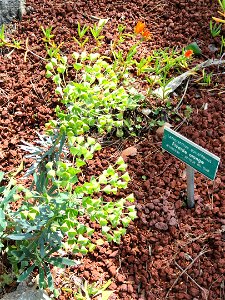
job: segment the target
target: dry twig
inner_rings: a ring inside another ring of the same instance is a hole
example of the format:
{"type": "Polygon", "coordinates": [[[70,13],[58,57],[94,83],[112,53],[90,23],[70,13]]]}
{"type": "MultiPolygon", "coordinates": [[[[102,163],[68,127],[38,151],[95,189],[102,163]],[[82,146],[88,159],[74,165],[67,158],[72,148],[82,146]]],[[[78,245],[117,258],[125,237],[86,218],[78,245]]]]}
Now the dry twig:
{"type": "Polygon", "coordinates": [[[187,272],[184,272],[185,271],[175,260],[175,265],[183,272],[185,273],[188,278],[194,283],[195,283],[196,286],[201,290],[202,290],[205,296],[205,299],[209,298],[208,297],[208,290],[205,289],[198,284],[187,272]]]}
{"type": "Polygon", "coordinates": [[[167,299],[171,291],[175,285],[184,273],[186,273],[186,272],[195,262],[197,260],[204,254],[208,252],[210,250],[206,250],[204,247],[202,250],[191,262],[180,274],[176,279],[168,291],[166,295],[165,299],[167,299]]]}

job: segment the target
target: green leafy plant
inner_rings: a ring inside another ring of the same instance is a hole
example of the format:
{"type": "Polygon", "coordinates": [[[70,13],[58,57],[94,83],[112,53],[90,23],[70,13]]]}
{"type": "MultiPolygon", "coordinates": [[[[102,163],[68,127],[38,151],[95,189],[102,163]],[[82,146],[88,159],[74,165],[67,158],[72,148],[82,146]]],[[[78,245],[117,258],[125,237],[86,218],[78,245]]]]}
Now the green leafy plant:
{"type": "Polygon", "coordinates": [[[225,12],[225,0],[218,0],[218,2],[223,12],[225,12]]]}
{"type": "MultiPolygon", "coordinates": [[[[68,251],[85,255],[96,247],[96,243],[91,242],[91,237],[95,230],[88,225],[88,221],[100,223],[102,234],[109,242],[113,241],[119,243],[122,235],[126,232],[126,228],[136,216],[135,208],[133,205],[125,207],[125,202],[134,201],[133,194],[111,203],[105,200],[103,195],[116,195],[119,189],[125,189],[130,179],[123,159],[119,158],[114,166],[109,166],[98,178],[92,177],[81,184],[78,176],[87,160],[92,159],[94,152],[100,149],[100,145],[91,137],[78,136],[68,140],[68,148],[72,157],[72,161],[65,162],[61,159],[55,162],[50,161],[45,165],[45,169],[40,172],[36,171],[33,175],[34,183],[29,189],[11,179],[7,185],[3,185],[0,189],[1,200],[0,205],[0,236],[1,240],[0,248],[6,252],[19,281],[24,281],[34,269],[39,269],[39,287],[44,289],[47,285],[51,290],[55,289],[49,265],[60,267],[67,265],[76,265],[77,262],[72,261],[64,257],[62,259],[57,252],[62,248],[68,251]],[[15,212],[11,207],[11,203],[19,200],[21,204],[15,212]],[[100,192],[104,194],[99,198],[96,194],[100,192]],[[82,221],[85,217],[86,221],[82,221]]],[[[2,172],[0,176],[2,181],[4,175],[2,172]]]]}
{"type": "Polygon", "coordinates": [[[102,35],[100,35],[105,25],[108,21],[108,19],[100,19],[98,23],[93,25],[93,27],[90,27],[90,31],[97,44],[97,46],[100,46],[100,41],[105,37],[102,35]]]}
{"type": "MultiPolygon", "coordinates": [[[[46,76],[51,78],[57,86],[55,92],[62,97],[62,102],[67,108],[66,112],[58,107],[56,113],[59,120],[61,132],[65,132],[69,135],[79,135],[85,133],[95,126],[100,134],[116,130],[117,136],[123,136],[124,118],[125,111],[135,109],[140,101],[145,97],[132,88],[128,77],[123,82],[118,76],[114,69],[114,66],[102,59],[98,53],[93,53],[89,54],[84,51],[81,53],[73,53],[72,57],[74,58],[73,68],[76,73],[77,80],[64,84],[65,81],[63,77],[68,67],[66,56],[59,59],[52,58],[46,66],[46,76]]],[[[53,127],[57,126],[50,121],[48,126],[53,127]]]]}
{"type": "Polygon", "coordinates": [[[81,29],[81,26],[79,22],[77,24],[78,28],[77,26],[78,37],[79,35],[79,39],[78,39],[74,37],[72,38],[76,41],[80,48],[84,48],[85,44],[87,43],[89,39],[88,37],[84,38],[84,37],[88,31],[89,30],[89,26],[84,25],[81,29]]]}
{"type": "Polygon", "coordinates": [[[222,55],[225,45],[225,37],[223,36],[221,36],[221,44],[220,51],[220,55],[222,55]]]}
{"type": "Polygon", "coordinates": [[[10,285],[15,279],[13,274],[9,274],[5,273],[1,275],[0,276],[0,288],[2,288],[6,285],[10,285]]]}
{"type": "Polygon", "coordinates": [[[47,43],[51,43],[54,36],[54,34],[52,34],[52,26],[45,28],[42,26],[41,25],[41,29],[44,35],[43,41],[47,43]]]}
{"type": "Polygon", "coordinates": [[[212,74],[213,76],[212,72],[210,73],[206,73],[205,69],[203,69],[202,72],[202,78],[203,84],[208,86],[211,84],[212,74]]]}
{"type": "Polygon", "coordinates": [[[213,24],[212,20],[210,20],[210,31],[213,38],[219,36],[221,32],[221,28],[222,26],[220,23],[219,25],[215,23],[213,24]]]}
{"type": "Polygon", "coordinates": [[[191,43],[185,47],[185,51],[191,50],[196,55],[201,55],[202,53],[202,51],[199,46],[196,42],[193,42],[191,43]]]}
{"type": "Polygon", "coordinates": [[[5,30],[4,23],[0,28],[0,47],[6,47],[18,49],[21,49],[21,42],[19,41],[13,40],[12,42],[7,39],[5,35],[5,30]]]}
{"type": "MultiPolygon", "coordinates": [[[[184,48],[182,51],[178,51],[175,49],[160,49],[158,50],[153,50],[150,56],[147,57],[147,59],[141,59],[139,64],[137,64],[137,74],[146,74],[145,78],[149,84],[148,95],[154,95],[154,88],[158,86],[161,91],[160,96],[163,100],[167,99],[170,92],[170,89],[167,88],[168,83],[173,80],[172,74],[174,74],[188,68],[188,61],[190,60],[190,56],[187,55],[187,52],[184,48]]],[[[188,50],[192,52],[193,54],[192,50],[188,50]]]]}
{"type": "MultiPolygon", "coordinates": [[[[219,11],[218,12],[224,19],[225,15],[225,1],[223,0],[218,0],[218,3],[222,11],[223,12],[219,11]]],[[[221,24],[225,23],[225,20],[220,18],[214,17],[212,17],[214,21],[215,21],[219,23],[223,23],[221,24]]]]}
{"type": "Polygon", "coordinates": [[[137,50],[138,44],[134,44],[136,45],[131,46],[127,53],[125,55],[124,52],[121,50],[113,50],[112,52],[113,58],[114,56],[113,68],[116,73],[117,73],[119,78],[123,78],[127,76],[128,76],[130,69],[132,69],[136,62],[134,59],[134,57],[137,52],[137,50]]]}
{"type": "Polygon", "coordinates": [[[108,300],[109,298],[113,293],[113,291],[107,289],[110,285],[112,282],[112,280],[108,280],[105,284],[102,285],[98,283],[89,284],[86,280],[83,282],[82,282],[80,287],[79,288],[79,292],[75,293],[74,297],[75,296],[77,300],[91,300],[93,296],[94,297],[101,295],[101,300],[108,300]]]}
{"type": "Polygon", "coordinates": [[[187,105],[185,109],[184,114],[185,118],[189,119],[190,118],[192,113],[193,113],[193,108],[191,106],[187,105]]]}
{"type": "Polygon", "coordinates": [[[24,177],[28,177],[28,176],[37,172],[42,173],[45,169],[46,163],[51,162],[55,164],[59,160],[61,155],[66,161],[68,154],[68,149],[64,147],[66,139],[66,135],[61,135],[56,131],[51,135],[41,134],[37,132],[39,139],[32,144],[25,141],[22,141],[21,149],[29,153],[29,154],[25,155],[26,158],[33,159],[34,162],[29,169],[25,173],[24,177]]]}
{"type": "MultiPolygon", "coordinates": [[[[133,136],[138,130],[142,128],[143,121],[142,116],[138,115],[138,109],[144,102],[145,97],[132,87],[137,82],[134,73],[138,76],[144,75],[149,83],[148,95],[152,94],[153,86],[157,85],[161,87],[163,91],[162,96],[165,100],[170,91],[165,88],[172,79],[170,74],[187,68],[191,56],[186,56],[186,50],[178,51],[175,49],[153,50],[151,54],[145,58],[137,59],[139,42],[133,45],[125,53],[118,45],[116,38],[111,47],[112,57],[102,56],[98,53],[93,52],[91,49],[89,54],[86,51],[76,52],[72,54],[73,61],[72,66],[67,63],[68,60],[66,56],[61,56],[58,52],[53,55],[46,67],[46,77],[52,79],[56,85],[55,93],[62,97],[62,102],[66,107],[66,111],[58,107],[56,112],[60,125],[60,130],[72,134],[79,135],[96,128],[100,134],[106,134],[114,131],[118,137],[122,137],[125,131],[133,136]],[[73,81],[69,80],[70,72],[71,68],[73,71],[73,81]]],[[[126,26],[118,26],[118,35],[120,42],[124,42],[126,37],[133,37],[134,35],[124,33],[126,26]]],[[[94,37],[98,37],[106,21],[103,18],[99,23],[94,25],[94,37]]],[[[55,128],[59,125],[54,124],[50,121],[47,126],[55,128]]],[[[84,35],[88,27],[84,27],[84,35]]],[[[194,53],[193,49],[188,52],[194,53]]],[[[53,53],[53,51],[47,51],[53,53]]]]}

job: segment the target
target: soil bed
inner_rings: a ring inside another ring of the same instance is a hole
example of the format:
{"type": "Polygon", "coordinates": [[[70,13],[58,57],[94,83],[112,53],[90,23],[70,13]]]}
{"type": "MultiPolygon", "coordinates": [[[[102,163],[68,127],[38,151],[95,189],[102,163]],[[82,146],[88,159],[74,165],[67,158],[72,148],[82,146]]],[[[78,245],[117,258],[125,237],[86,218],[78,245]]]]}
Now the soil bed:
{"type": "MultiPolygon", "coordinates": [[[[74,276],[82,277],[90,282],[105,282],[111,278],[113,282],[110,287],[114,292],[110,299],[145,299],[149,300],[182,299],[208,299],[225,300],[225,160],[225,83],[224,66],[212,69],[214,75],[210,86],[205,87],[196,83],[191,79],[181,106],[182,111],[188,104],[193,109],[190,118],[173,124],[181,134],[220,157],[221,161],[214,183],[196,172],[195,177],[195,195],[196,205],[194,209],[187,209],[185,205],[186,187],[185,165],[161,149],[161,136],[151,129],[141,137],[122,140],[102,149],[93,162],[86,167],[87,174],[94,175],[105,168],[110,160],[115,160],[127,147],[132,146],[137,149],[136,156],[126,156],[131,181],[127,193],[134,193],[138,217],[130,226],[120,245],[106,243],[91,254],[83,258],[81,266],[68,268],[61,273],[56,269],[54,277],[57,288],[75,289],[74,276]]],[[[118,23],[125,24],[128,32],[132,32],[138,20],[144,20],[152,33],[152,39],[142,47],[143,55],[156,48],[173,47],[182,48],[194,41],[198,42],[204,56],[194,58],[194,64],[209,58],[214,58],[219,52],[210,52],[209,44],[219,48],[218,40],[210,38],[209,23],[212,16],[216,16],[218,8],[216,1],[169,0],[157,1],[109,1],[105,0],[79,1],[68,1],[50,0],[41,2],[29,0],[27,4],[27,14],[21,23],[15,23],[14,39],[24,41],[28,38],[29,48],[39,56],[29,53],[25,62],[24,51],[15,50],[11,53],[2,51],[0,58],[0,171],[8,172],[18,167],[23,154],[19,147],[21,140],[32,141],[36,139],[36,130],[42,129],[45,123],[54,116],[54,109],[58,102],[51,80],[45,79],[45,61],[40,58],[46,56],[40,27],[52,26],[57,43],[64,41],[62,50],[66,55],[75,51],[77,47],[72,38],[76,33],[78,20],[82,24],[93,24],[97,18],[110,18],[105,28],[106,44],[113,40],[118,23]]],[[[58,299],[75,299],[72,293],[64,290],[58,299]]],[[[183,88],[178,91],[180,99],[184,92],[183,88]]]]}

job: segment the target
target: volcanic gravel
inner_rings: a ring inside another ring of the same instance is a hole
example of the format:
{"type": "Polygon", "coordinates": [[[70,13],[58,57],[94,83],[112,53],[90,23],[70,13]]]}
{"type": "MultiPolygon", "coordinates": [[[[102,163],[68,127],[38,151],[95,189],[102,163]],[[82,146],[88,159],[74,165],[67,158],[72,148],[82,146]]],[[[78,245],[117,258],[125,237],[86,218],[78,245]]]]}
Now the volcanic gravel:
{"type": "MultiPolygon", "coordinates": [[[[195,176],[195,207],[191,209],[186,208],[186,181],[185,164],[161,149],[161,136],[151,129],[141,137],[120,141],[102,149],[95,157],[94,161],[84,168],[88,175],[95,175],[105,169],[110,161],[114,161],[128,146],[136,149],[134,155],[125,155],[131,180],[128,190],[121,192],[120,196],[134,192],[138,218],[130,225],[120,245],[105,243],[92,253],[81,260],[81,265],[65,269],[63,273],[56,270],[54,276],[57,288],[67,287],[75,290],[74,276],[82,277],[90,282],[104,282],[111,278],[113,282],[109,288],[114,291],[110,299],[164,300],[169,299],[206,299],[225,300],[225,294],[225,155],[225,102],[224,67],[212,68],[213,75],[211,85],[206,87],[196,83],[194,79],[190,81],[182,102],[180,109],[184,111],[187,105],[192,107],[191,117],[179,122],[174,122],[175,129],[188,138],[221,158],[216,180],[211,181],[196,171],[195,176]]],[[[78,49],[72,37],[77,35],[77,20],[83,25],[93,24],[97,18],[110,18],[103,31],[106,37],[102,48],[105,49],[115,37],[117,24],[126,24],[126,31],[131,33],[138,20],[144,21],[153,35],[149,42],[143,43],[142,55],[155,48],[174,47],[181,48],[195,41],[201,47],[203,56],[195,57],[193,63],[196,64],[208,58],[216,58],[219,50],[211,52],[212,46],[219,49],[219,38],[212,39],[209,28],[209,22],[212,16],[217,16],[217,1],[205,0],[174,0],[110,1],[106,0],[76,1],[45,0],[41,1],[27,0],[27,13],[20,23],[15,22],[11,34],[15,40],[22,40],[24,48],[26,39],[29,50],[26,57],[24,50],[0,49],[0,170],[7,172],[18,167],[24,154],[19,147],[21,140],[32,141],[36,139],[36,131],[42,129],[47,121],[55,116],[54,109],[59,102],[54,92],[54,87],[50,80],[45,78],[45,62],[46,54],[41,27],[52,26],[56,43],[64,42],[60,50],[66,55],[78,49]]],[[[64,290],[58,299],[75,299],[73,294],[64,290]]],[[[184,93],[184,88],[177,92],[181,98],[184,93]]]]}

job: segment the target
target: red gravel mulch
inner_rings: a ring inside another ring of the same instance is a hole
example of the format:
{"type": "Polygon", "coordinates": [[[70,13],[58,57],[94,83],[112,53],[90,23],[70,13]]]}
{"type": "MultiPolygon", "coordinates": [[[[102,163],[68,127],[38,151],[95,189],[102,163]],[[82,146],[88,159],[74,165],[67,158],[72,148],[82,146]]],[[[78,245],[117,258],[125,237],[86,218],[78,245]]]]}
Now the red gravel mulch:
{"type": "MultiPolygon", "coordinates": [[[[135,193],[138,217],[130,226],[120,245],[106,243],[90,255],[82,259],[82,263],[79,267],[66,269],[63,275],[55,274],[55,282],[58,288],[65,286],[73,288],[73,275],[85,278],[90,282],[104,282],[111,278],[113,282],[109,288],[114,291],[110,299],[145,299],[149,300],[182,299],[206,299],[225,300],[225,163],[225,103],[224,66],[212,70],[214,75],[210,86],[204,87],[191,80],[183,100],[181,109],[185,110],[186,105],[190,105],[193,111],[190,118],[183,122],[174,124],[180,133],[221,158],[219,169],[215,180],[211,181],[196,172],[195,177],[195,208],[187,209],[185,205],[186,187],[185,165],[161,149],[161,137],[154,131],[150,131],[140,138],[125,141],[103,149],[96,157],[96,163],[88,166],[88,172],[93,175],[104,169],[110,160],[120,155],[122,150],[130,146],[137,148],[137,155],[127,157],[128,169],[131,179],[128,192],[135,193]]],[[[28,48],[37,55],[28,52],[26,61],[22,50],[8,51],[1,49],[0,62],[0,170],[6,172],[16,168],[20,163],[23,154],[19,147],[21,140],[32,141],[36,138],[35,131],[41,129],[48,120],[54,116],[54,109],[58,102],[51,80],[45,79],[45,61],[46,53],[40,26],[46,27],[52,25],[56,43],[64,41],[62,50],[66,56],[77,48],[71,37],[76,36],[77,20],[83,25],[93,24],[97,18],[110,18],[105,28],[106,46],[115,38],[115,33],[118,23],[126,24],[126,30],[131,33],[138,20],[144,20],[152,34],[152,39],[143,46],[143,54],[156,48],[173,47],[182,48],[195,40],[202,49],[203,56],[193,60],[196,64],[204,59],[215,57],[218,53],[211,52],[209,45],[219,46],[219,38],[212,39],[209,29],[209,22],[212,16],[216,16],[218,8],[216,1],[206,0],[166,0],[156,1],[152,0],[134,1],[129,0],[119,1],[97,0],[75,1],[45,0],[41,1],[27,0],[27,13],[21,23],[15,23],[16,29],[12,34],[15,40],[28,41],[28,48]]],[[[64,291],[58,299],[75,299],[73,294],[64,291]]],[[[180,90],[180,98],[185,91],[180,90]]]]}

